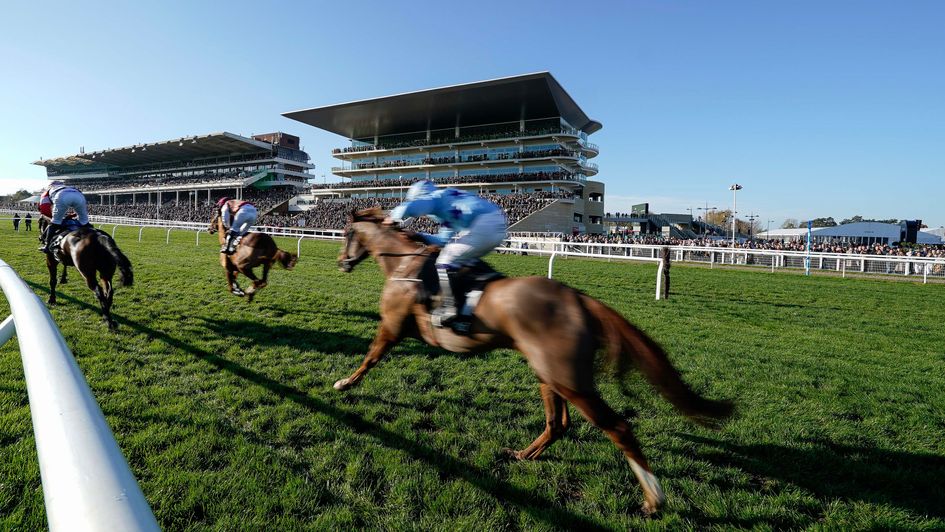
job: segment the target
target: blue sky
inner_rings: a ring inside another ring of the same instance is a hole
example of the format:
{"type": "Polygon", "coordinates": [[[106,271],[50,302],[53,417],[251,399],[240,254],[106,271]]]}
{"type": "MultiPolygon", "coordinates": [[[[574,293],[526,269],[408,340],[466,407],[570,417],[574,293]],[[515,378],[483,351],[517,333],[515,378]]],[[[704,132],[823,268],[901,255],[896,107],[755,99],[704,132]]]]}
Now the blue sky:
{"type": "Polygon", "coordinates": [[[627,210],[630,204],[648,200],[655,211],[680,212],[703,205],[731,207],[730,183],[740,182],[739,213],[754,212],[779,224],[785,218],[833,217],[920,218],[934,228],[945,223],[941,206],[945,190],[945,2],[809,1],[775,2],[744,1],[508,2],[267,2],[17,2],[4,6],[0,53],[0,193],[42,186],[44,173],[32,160],[92,150],[225,130],[246,135],[279,130],[299,135],[317,167],[315,175],[330,175],[330,149],[344,144],[341,138],[279,116],[286,111],[451,84],[546,70],[551,71],[589,115],[605,124],[591,139],[601,147],[599,179],[607,183],[606,210],[627,210]]]}

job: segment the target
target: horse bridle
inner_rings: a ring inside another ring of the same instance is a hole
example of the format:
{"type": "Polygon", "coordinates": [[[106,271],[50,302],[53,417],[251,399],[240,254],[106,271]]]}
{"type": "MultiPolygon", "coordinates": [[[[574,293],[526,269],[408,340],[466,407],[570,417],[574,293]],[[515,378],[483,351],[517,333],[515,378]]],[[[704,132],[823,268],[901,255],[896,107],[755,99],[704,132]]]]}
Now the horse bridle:
{"type": "MultiPolygon", "coordinates": [[[[345,267],[346,271],[350,271],[358,264],[367,258],[369,254],[367,250],[358,257],[349,257],[338,261],[339,266],[345,267]]],[[[351,240],[354,235],[354,229],[350,227],[345,231],[345,254],[347,255],[349,245],[350,247],[351,240]]]]}
{"type": "MultiPolygon", "coordinates": [[[[429,246],[426,244],[421,244],[421,246],[416,252],[404,253],[383,252],[376,254],[380,257],[399,257],[422,256],[430,256],[429,246]]],[[[366,251],[360,256],[342,259],[338,261],[339,265],[345,268],[349,271],[368,257],[370,253],[366,251]]],[[[354,235],[354,231],[353,227],[349,227],[345,233],[345,252],[346,254],[351,241],[354,235]]]]}

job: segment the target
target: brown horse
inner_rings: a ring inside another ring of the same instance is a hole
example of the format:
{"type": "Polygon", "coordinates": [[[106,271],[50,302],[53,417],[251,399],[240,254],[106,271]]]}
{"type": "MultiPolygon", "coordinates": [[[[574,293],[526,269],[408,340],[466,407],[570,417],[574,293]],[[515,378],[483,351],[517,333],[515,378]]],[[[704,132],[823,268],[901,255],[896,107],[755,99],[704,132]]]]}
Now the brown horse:
{"type": "Polygon", "coordinates": [[[498,279],[488,284],[477,305],[471,333],[466,337],[432,326],[427,306],[417,292],[422,288],[415,278],[424,263],[437,250],[421,243],[409,233],[382,223],[383,215],[377,208],[353,213],[338,266],[346,272],[370,255],[376,259],[387,278],[380,301],[381,324],[362,364],[352,375],[335,383],[335,389],[346,390],[358,384],[389,350],[403,338],[414,337],[453,352],[478,352],[504,347],[517,349],[524,354],[540,382],[540,390],[546,413],[546,430],[523,451],[508,451],[516,460],[535,459],[564,434],[570,424],[567,403],[571,403],[594,425],[605,432],[625,455],[644,492],[643,512],[655,513],[665,501],[664,493],[643,455],[629,423],[604,402],[595,387],[595,352],[605,346],[620,375],[631,360],[667,400],[689,418],[709,426],[732,415],[732,403],[703,398],[688,387],[661,347],[615,311],[593,298],[553,280],[540,277],[498,279]]]}
{"type": "MultiPolygon", "coordinates": [[[[117,246],[112,237],[105,232],[85,227],[66,233],[60,245],[60,256],[63,270],[60,282],[66,284],[66,270],[69,265],[75,267],[85,280],[88,288],[94,292],[101,306],[103,318],[109,329],[115,329],[117,325],[110,312],[113,300],[113,291],[112,279],[117,268],[122,286],[133,286],[133,274],[130,262],[117,246]]],[[[46,256],[46,262],[49,273],[50,293],[48,304],[53,305],[57,304],[56,294],[58,261],[51,250],[46,256]]]]}
{"type": "MultiPolygon", "coordinates": [[[[296,264],[298,259],[296,255],[279,249],[272,237],[267,234],[259,232],[251,232],[244,235],[234,253],[230,255],[220,252],[220,258],[221,264],[224,269],[229,290],[236,296],[246,296],[248,301],[252,301],[256,291],[268,285],[268,275],[273,263],[277,261],[287,270],[291,270],[296,264]],[[236,278],[240,272],[252,281],[252,285],[244,292],[237,283],[236,278]],[[252,269],[261,264],[263,268],[261,279],[257,278],[252,269]]],[[[221,246],[225,243],[225,234],[226,230],[221,216],[217,214],[212,221],[208,230],[212,234],[217,232],[221,246]]]]}

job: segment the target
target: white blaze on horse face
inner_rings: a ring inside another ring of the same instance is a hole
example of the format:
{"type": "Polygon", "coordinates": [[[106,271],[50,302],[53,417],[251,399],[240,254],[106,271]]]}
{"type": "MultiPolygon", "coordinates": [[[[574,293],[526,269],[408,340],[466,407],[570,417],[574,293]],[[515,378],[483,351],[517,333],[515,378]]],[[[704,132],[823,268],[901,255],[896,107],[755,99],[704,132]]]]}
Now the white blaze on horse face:
{"type": "Polygon", "coordinates": [[[656,508],[652,508],[655,510],[665,502],[665,495],[657,478],[649,471],[643,467],[634,460],[628,457],[628,461],[632,470],[643,488],[649,495],[656,499],[655,502],[656,508]]]}

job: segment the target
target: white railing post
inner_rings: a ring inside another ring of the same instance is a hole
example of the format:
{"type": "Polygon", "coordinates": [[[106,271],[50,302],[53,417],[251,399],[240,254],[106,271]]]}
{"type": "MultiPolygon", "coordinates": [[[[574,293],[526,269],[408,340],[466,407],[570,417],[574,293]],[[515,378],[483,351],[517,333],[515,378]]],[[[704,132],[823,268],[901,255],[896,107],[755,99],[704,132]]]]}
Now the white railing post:
{"type": "Polygon", "coordinates": [[[112,230],[111,235],[114,239],[115,232],[118,226],[118,224],[114,224],[116,225],[113,225],[113,229],[112,230]]]}
{"type": "Polygon", "coordinates": [[[169,236],[173,228],[169,228],[167,229],[166,238],[166,244],[169,244],[169,236]]]}
{"type": "MultiPolygon", "coordinates": [[[[49,530],[159,530],[156,520],[73,356],[45,306],[8,264],[0,260],[0,284],[11,309],[22,359],[48,522],[49,530]]],[[[9,332],[9,320],[5,320],[0,328],[5,334],[9,332]]]]}
{"type": "Polygon", "coordinates": [[[195,246],[199,246],[199,241],[200,235],[202,231],[198,230],[196,232],[196,241],[195,246]]]}
{"type": "Polygon", "coordinates": [[[139,243],[142,239],[142,234],[143,230],[145,227],[143,224],[139,229],[138,239],[139,243]]]}
{"type": "Polygon", "coordinates": [[[12,315],[6,318],[0,325],[0,346],[2,346],[8,341],[12,338],[15,333],[15,323],[12,315]]]}
{"type": "Polygon", "coordinates": [[[548,268],[548,272],[547,276],[550,280],[553,276],[553,267],[554,261],[558,253],[553,251],[549,259],[548,268]]]}
{"type": "Polygon", "coordinates": [[[300,256],[300,251],[301,241],[303,240],[304,236],[305,235],[301,236],[300,236],[297,242],[297,256],[300,256]]]}

